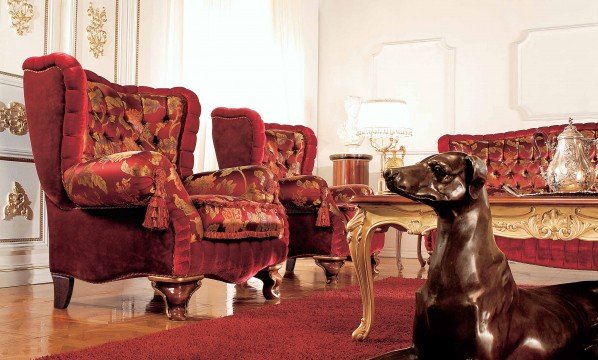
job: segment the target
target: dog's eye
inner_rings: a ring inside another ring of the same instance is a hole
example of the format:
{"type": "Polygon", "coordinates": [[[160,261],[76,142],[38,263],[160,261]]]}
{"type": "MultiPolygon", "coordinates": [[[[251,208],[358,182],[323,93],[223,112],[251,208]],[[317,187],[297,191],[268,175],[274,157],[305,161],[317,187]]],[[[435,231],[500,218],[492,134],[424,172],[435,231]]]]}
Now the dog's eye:
{"type": "Polygon", "coordinates": [[[442,178],[446,176],[447,174],[443,167],[437,164],[432,166],[432,170],[434,173],[438,178],[442,178]]]}

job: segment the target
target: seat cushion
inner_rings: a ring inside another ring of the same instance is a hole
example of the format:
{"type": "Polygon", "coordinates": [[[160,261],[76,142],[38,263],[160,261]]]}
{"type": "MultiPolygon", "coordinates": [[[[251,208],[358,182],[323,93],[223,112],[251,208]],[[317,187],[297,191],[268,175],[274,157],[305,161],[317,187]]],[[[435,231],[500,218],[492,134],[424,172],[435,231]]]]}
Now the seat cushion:
{"type": "Polygon", "coordinates": [[[191,199],[199,213],[204,227],[204,238],[227,240],[232,240],[250,238],[261,238],[282,237],[284,229],[284,210],[281,204],[261,203],[246,200],[236,197],[220,195],[191,195],[191,199]]]}

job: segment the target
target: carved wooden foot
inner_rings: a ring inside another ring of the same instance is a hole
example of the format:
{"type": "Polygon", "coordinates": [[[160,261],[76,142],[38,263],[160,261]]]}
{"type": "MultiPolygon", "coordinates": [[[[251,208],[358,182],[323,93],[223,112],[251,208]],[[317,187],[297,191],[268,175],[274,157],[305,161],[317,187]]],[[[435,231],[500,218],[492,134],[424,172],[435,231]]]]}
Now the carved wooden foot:
{"type": "Polygon", "coordinates": [[[148,277],[154,289],[164,300],[166,313],[169,319],[179,321],[186,320],[187,314],[187,306],[190,299],[193,294],[201,285],[202,276],[197,276],[185,278],[152,277],[148,277]]]}
{"type": "Polygon", "coordinates": [[[380,272],[379,268],[380,262],[379,252],[374,252],[376,253],[372,254],[371,259],[372,269],[374,276],[379,274],[380,272]]]}
{"type": "Polygon", "coordinates": [[[260,271],[254,276],[259,279],[263,282],[263,288],[262,292],[264,297],[269,300],[276,299],[280,298],[280,293],[279,288],[282,282],[282,277],[278,271],[282,266],[281,264],[276,264],[260,271]]]}
{"type": "Polygon", "coordinates": [[[313,256],[314,259],[317,265],[325,271],[326,279],[326,284],[336,284],[338,281],[338,275],[340,270],[343,266],[345,262],[345,257],[325,256],[313,256]]]}
{"type": "Polygon", "coordinates": [[[66,276],[52,274],[52,278],[54,287],[54,308],[59,309],[63,309],[67,308],[70,302],[73,290],[74,284],[74,278],[66,276]]]}
{"type": "Polygon", "coordinates": [[[286,273],[292,273],[294,270],[296,262],[296,258],[288,258],[286,264],[286,273]]]}

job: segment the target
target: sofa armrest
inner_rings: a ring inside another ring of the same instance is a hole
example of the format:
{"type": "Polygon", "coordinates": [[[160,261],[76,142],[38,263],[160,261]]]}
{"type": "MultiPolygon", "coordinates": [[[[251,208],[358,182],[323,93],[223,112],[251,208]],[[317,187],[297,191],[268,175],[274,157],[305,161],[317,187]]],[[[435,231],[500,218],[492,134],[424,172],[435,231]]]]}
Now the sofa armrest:
{"type": "Polygon", "coordinates": [[[326,182],[323,178],[313,175],[302,175],[279,179],[281,189],[280,200],[287,209],[298,211],[318,212],[316,226],[325,227],[330,226],[330,212],[341,214],[333,199],[329,188],[326,182]]]}
{"type": "Polygon", "coordinates": [[[233,196],[252,201],[263,203],[279,203],[279,195],[280,189],[278,181],[273,172],[264,166],[252,165],[248,166],[230,168],[214,171],[194,174],[186,178],[184,182],[184,186],[191,195],[220,195],[233,196]]]}
{"type": "Polygon", "coordinates": [[[336,204],[340,206],[340,204],[348,204],[352,197],[358,195],[373,195],[373,191],[368,185],[360,184],[348,184],[344,185],[341,185],[329,187],[333,198],[336,204]]]}
{"type": "Polygon", "coordinates": [[[65,171],[63,179],[66,192],[73,203],[79,206],[92,208],[113,207],[148,206],[143,226],[152,229],[167,229],[170,223],[171,214],[178,211],[182,212],[175,215],[177,219],[186,218],[192,223],[196,234],[201,238],[203,230],[199,216],[188,195],[175,168],[168,159],[158,152],[146,151],[131,151],[106,156],[83,163],[76,164],[65,171]]]}

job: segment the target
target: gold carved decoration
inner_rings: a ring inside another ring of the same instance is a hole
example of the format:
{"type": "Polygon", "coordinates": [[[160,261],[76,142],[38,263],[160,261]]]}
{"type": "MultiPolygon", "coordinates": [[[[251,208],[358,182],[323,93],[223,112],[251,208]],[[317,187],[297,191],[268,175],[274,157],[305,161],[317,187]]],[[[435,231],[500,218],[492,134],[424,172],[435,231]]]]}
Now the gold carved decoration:
{"type": "Polygon", "coordinates": [[[493,222],[494,230],[500,235],[512,237],[532,237],[541,239],[562,240],[570,240],[578,238],[595,238],[598,231],[598,216],[583,213],[584,208],[568,207],[563,206],[556,208],[544,208],[539,210],[535,207],[531,207],[529,212],[517,218],[509,219],[505,221],[497,221],[493,222]]]}
{"type": "Polygon", "coordinates": [[[7,129],[13,134],[19,136],[25,135],[28,131],[28,127],[25,109],[24,105],[20,103],[16,102],[11,102],[8,107],[0,101],[0,133],[7,129]]]}
{"type": "Polygon", "coordinates": [[[8,195],[8,204],[4,208],[4,220],[11,220],[17,216],[22,216],[29,220],[33,220],[33,211],[30,206],[31,206],[31,202],[28,197],[28,196],[20,183],[14,182],[12,190],[8,195]]]}
{"type": "Polygon", "coordinates": [[[34,16],[34,8],[30,1],[31,0],[7,0],[8,5],[8,9],[12,24],[11,27],[15,29],[16,33],[20,36],[24,35],[31,30],[31,21],[34,16]]]}
{"type": "Polygon", "coordinates": [[[96,59],[103,55],[104,51],[104,46],[107,41],[107,32],[102,28],[107,21],[106,9],[103,6],[102,9],[93,7],[93,3],[90,3],[87,12],[91,24],[86,28],[87,32],[87,38],[89,43],[90,51],[96,59]]]}

